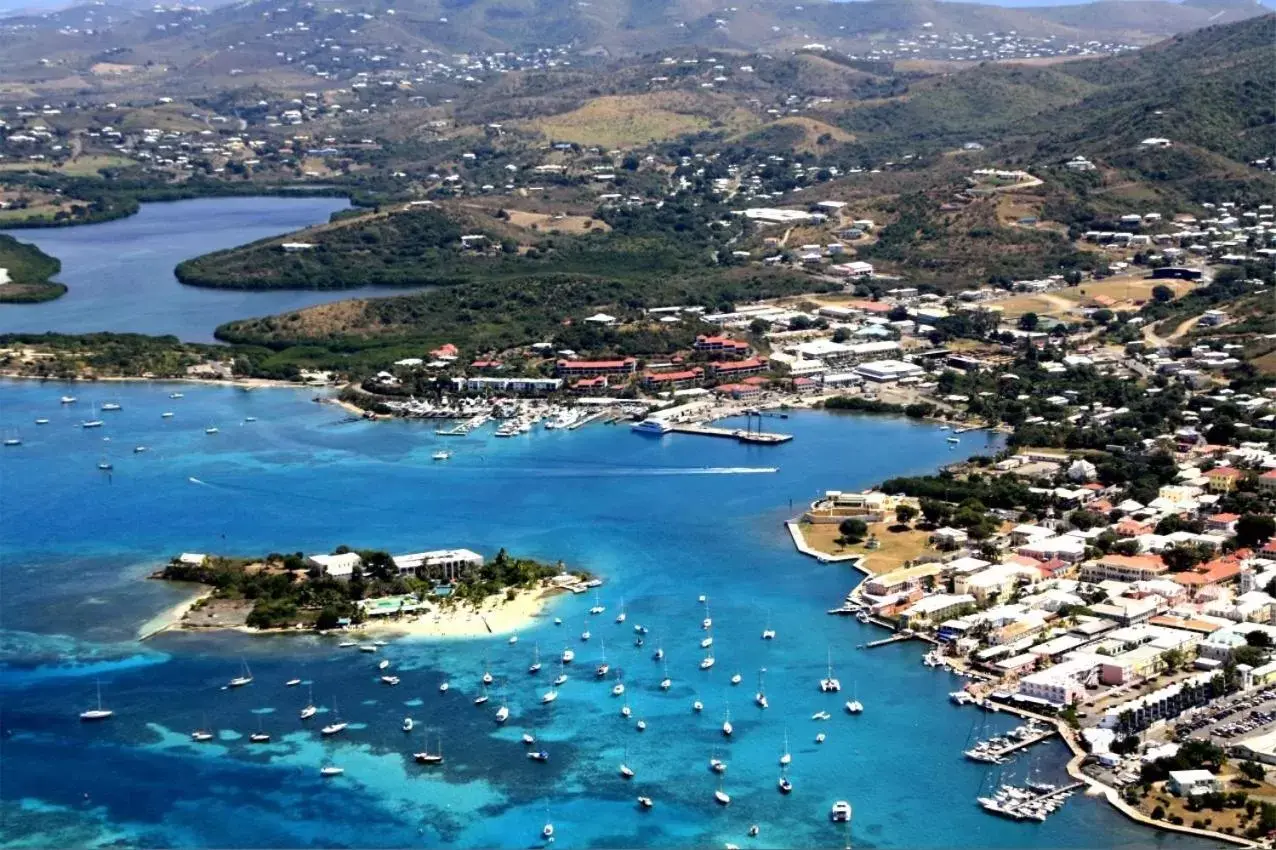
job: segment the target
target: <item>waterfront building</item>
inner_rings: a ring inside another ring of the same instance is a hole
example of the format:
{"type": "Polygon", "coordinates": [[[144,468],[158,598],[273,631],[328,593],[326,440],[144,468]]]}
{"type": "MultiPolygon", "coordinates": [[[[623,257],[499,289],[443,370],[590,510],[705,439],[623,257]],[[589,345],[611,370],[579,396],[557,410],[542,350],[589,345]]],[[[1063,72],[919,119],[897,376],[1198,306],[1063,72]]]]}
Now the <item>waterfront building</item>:
{"type": "Polygon", "coordinates": [[[392,559],[399,576],[410,576],[453,582],[467,569],[481,567],[485,561],[482,555],[467,549],[452,549],[450,550],[438,550],[393,556],[392,559]]]}
{"type": "Polygon", "coordinates": [[[882,383],[897,381],[905,378],[919,377],[925,374],[923,369],[915,364],[897,360],[888,360],[890,359],[862,363],[855,368],[855,373],[871,381],[882,383]]]}
{"type": "Polygon", "coordinates": [[[736,400],[745,400],[755,398],[761,395],[762,389],[756,385],[741,383],[722,384],[712,390],[717,394],[723,396],[728,396],[736,400]]]}
{"type": "Polygon", "coordinates": [[[915,566],[900,568],[868,579],[863,586],[863,592],[876,597],[884,597],[892,595],[906,594],[914,590],[922,590],[943,573],[943,565],[938,563],[928,563],[915,566]]]}
{"type": "Polygon", "coordinates": [[[555,392],[562,388],[563,382],[561,378],[511,377],[494,377],[473,376],[452,378],[453,388],[458,392],[464,391],[473,392],[502,392],[528,394],[543,394],[555,392]]]}
{"type": "Polygon", "coordinates": [[[637,358],[628,357],[622,359],[593,361],[560,359],[556,363],[556,371],[560,376],[581,377],[592,377],[602,375],[634,375],[637,365],[637,358]]]}
{"type": "Polygon", "coordinates": [[[337,579],[349,579],[354,569],[362,565],[362,558],[356,552],[346,552],[348,553],[327,555],[321,554],[308,556],[307,560],[311,565],[317,567],[323,575],[337,579]]]}
{"type": "Polygon", "coordinates": [[[1087,685],[1097,681],[1100,668],[1105,659],[1098,655],[1079,651],[1068,654],[1063,662],[1021,678],[1017,687],[1019,694],[1030,699],[1039,700],[1060,708],[1078,701],[1085,695],[1087,685]]]}
{"type": "Polygon", "coordinates": [[[1166,783],[1166,789],[1172,794],[1182,797],[1189,797],[1199,794],[1213,793],[1222,791],[1221,780],[1207,770],[1199,769],[1190,770],[1170,771],[1166,783]]]}
{"type": "Polygon", "coordinates": [[[642,379],[644,386],[654,390],[673,389],[679,389],[697,385],[703,380],[704,372],[702,368],[697,367],[686,370],[663,372],[649,372],[642,379]]]}
{"type": "Polygon", "coordinates": [[[915,628],[919,625],[941,621],[952,616],[967,607],[975,605],[975,597],[967,594],[953,594],[941,593],[920,599],[900,613],[900,624],[907,628],[915,628]]]}

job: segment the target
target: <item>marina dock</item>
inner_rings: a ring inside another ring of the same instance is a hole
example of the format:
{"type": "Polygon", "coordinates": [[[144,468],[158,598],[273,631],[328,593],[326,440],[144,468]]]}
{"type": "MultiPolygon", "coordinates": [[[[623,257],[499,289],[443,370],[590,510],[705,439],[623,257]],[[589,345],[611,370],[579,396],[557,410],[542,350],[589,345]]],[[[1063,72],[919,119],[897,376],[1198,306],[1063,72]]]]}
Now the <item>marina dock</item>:
{"type": "Polygon", "coordinates": [[[1043,727],[1030,721],[1028,725],[1019,727],[1007,736],[979,742],[969,749],[964,751],[964,755],[970,760],[993,764],[1003,764],[1016,752],[1057,735],[1058,731],[1053,726],[1043,727]]]}
{"type": "Polygon", "coordinates": [[[740,442],[768,445],[776,445],[787,442],[794,438],[791,434],[776,433],[725,428],[694,424],[678,424],[671,427],[672,432],[734,439],[740,442]]]}
{"type": "Polygon", "coordinates": [[[978,799],[981,807],[990,813],[1016,821],[1031,820],[1042,822],[1062,805],[1065,800],[1086,783],[1076,782],[1062,787],[1040,791],[1026,791],[1005,786],[993,797],[978,799]]]}
{"type": "Polygon", "coordinates": [[[865,649],[871,649],[899,642],[913,639],[915,636],[911,634],[895,634],[889,637],[869,642],[863,645],[865,649]]]}

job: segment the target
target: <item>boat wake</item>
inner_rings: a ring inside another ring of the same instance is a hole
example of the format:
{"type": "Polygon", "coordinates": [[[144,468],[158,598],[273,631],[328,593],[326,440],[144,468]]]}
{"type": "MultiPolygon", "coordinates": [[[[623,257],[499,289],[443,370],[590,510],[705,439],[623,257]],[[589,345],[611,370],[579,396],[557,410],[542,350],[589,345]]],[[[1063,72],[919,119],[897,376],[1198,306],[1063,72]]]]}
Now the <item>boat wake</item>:
{"type": "Polygon", "coordinates": [[[189,477],[188,480],[190,483],[203,485],[207,483],[195,477],[189,477]]]}
{"type": "Polygon", "coordinates": [[[488,469],[487,474],[518,473],[533,473],[539,476],[554,477],[636,477],[659,476],[768,474],[779,472],[779,467],[627,467],[605,468],[512,468],[488,469]]]}

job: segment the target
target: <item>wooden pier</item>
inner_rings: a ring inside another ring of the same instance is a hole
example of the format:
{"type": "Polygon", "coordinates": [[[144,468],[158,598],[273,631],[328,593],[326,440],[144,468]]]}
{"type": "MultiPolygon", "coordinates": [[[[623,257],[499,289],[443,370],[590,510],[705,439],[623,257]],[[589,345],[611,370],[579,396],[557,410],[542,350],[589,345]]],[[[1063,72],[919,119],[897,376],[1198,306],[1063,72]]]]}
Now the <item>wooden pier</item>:
{"type": "Polygon", "coordinates": [[[681,424],[672,426],[672,432],[734,439],[740,442],[767,445],[776,445],[787,442],[793,439],[792,434],[787,434],[725,428],[695,424],[681,424]]]}
{"type": "Polygon", "coordinates": [[[871,649],[899,642],[913,639],[914,635],[895,634],[889,637],[869,642],[863,645],[865,649],[871,649]]]}

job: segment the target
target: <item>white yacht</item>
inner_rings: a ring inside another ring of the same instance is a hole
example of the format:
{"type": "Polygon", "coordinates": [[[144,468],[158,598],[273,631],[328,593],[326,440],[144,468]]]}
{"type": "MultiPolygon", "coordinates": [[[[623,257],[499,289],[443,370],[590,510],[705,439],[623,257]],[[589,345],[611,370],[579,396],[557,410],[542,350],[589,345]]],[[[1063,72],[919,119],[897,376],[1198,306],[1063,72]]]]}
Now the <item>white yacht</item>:
{"type": "Polygon", "coordinates": [[[205,428],[205,434],[210,435],[214,435],[219,433],[219,429],[215,426],[210,426],[205,428]]]}
{"type": "Polygon", "coordinates": [[[432,459],[435,461],[445,461],[450,459],[451,453],[445,450],[440,450],[432,454],[432,459]]]}
{"type": "Polygon", "coordinates": [[[46,425],[51,421],[47,418],[38,418],[34,421],[36,425],[46,425]]]}
{"type": "Polygon", "coordinates": [[[784,749],[782,754],[779,759],[779,764],[782,766],[786,766],[790,764],[792,760],[791,753],[789,747],[787,728],[784,734],[784,749]]]}
{"type": "Polygon", "coordinates": [[[715,659],[711,652],[700,662],[700,669],[707,670],[715,664],[715,659]]]}
{"type": "Polygon", "coordinates": [[[672,681],[669,675],[667,662],[663,664],[664,676],[659,685],[660,689],[666,691],[670,689],[672,684],[672,681]]]}
{"type": "Polygon", "coordinates": [[[118,403],[114,402],[108,402],[101,405],[100,410],[105,411],[118,411],[122,410],[122,406],[118,403]]]}
{"type": "Polygon", "coordinates": [[[345,772],[343,768],[336,766],[329,765],[321,768],[320,773],[322,777],[334,777],[342,775],[345,772]]]}
{"type": "Polygon", "coordinates": [[[533,733],[528,732],[524,732],[521,737],[522,742],[526,745],[531,745],[536,743],[536,739],[533,733]]]}
{"type": "Polygon", "coordinates": [[[712,646],[714,642],[714,638],[710,635],[702,639],[700,643],[701,648],[705,648],[706,649],[712,646]]]}
{"type": "Polygon", "coordinates": [[[742,680],[742,674],[738,673],[733,674],[730,680],[730,682],[733,686],[741,684],[742,680]]]}
{"type": "Polygon", "coordinates": [[[726,711],[723,723],[721,729],[722,733],[725,737],[729,737],[733,734],[734,728],[730,721],[729,707],[726,711]]]}
{"type": "Polygon", "coordinates": [[[380,678],[382,683],[390,686],[394,686],[400,684],[400,679],[398,676],[390,675],[385,675],[380,678]]]}
{"type": "Polygon", "coordinates": [[[725,806],[730,804],[731,800],[730,796],[720,788],[714,792],[714,800],[721,805],[725,806]]]}
{"type": "Polygon", "coordinates": [[[192,732],[191,737],[193,741],[200,742],[207,742],[214,739],[214,734],[206,729],[201,728],[192,732]]]}
{"type": "Polygon", "coordinates": [[[835,822],[850,822],[852,815],[851,805],[845,801],[836,801],[832,807],[830,813],[831,819],[835,822]]]}
{"type": "Polygon", "coordinates": [[[548,704],[554,702],[558,697],[558,691],[555,689],[550,689],[542,695],[541,700],[542,704],[548,704]]]}
{"type": "Polygon", "coordinates": [[[447,693],[450,687],[450,682],[446,681],[441,682],[438,689],[440,693],[447,693]]]}
{"type": "Polygon", "coordinates": [[[75,403],[78,399],[74,396],[69,395],[65,395],[60,398],[60,403],[65,405],[75,403]]]}
{"type": "Polygon", "coordinates": [[[171,418],[175,415],[171,412],[164,412],[161,414],[161,418],[171,418]]]}
{"type": "Polygon", "coordinates": [[[382,659],[378,664],[378,669],[382,670],[387,669],[390,665],[390,661],[387,659],[382,659]]]}
{"type": "Polygon", "coordinates": [[[562,663],[571,663],[575,658],[575,652],[569,648],[565,648],[562,653],[561,658],[562,663]]]}
{"type": "Polygon", "coordinates": [[[542,664],[539,657],[539,649],[538,644],[534,647],[534,662],[529,666],[528,671],[529,674],[537,674],[542,668],[542,664]]]}
{"type": "Polygon", "coordinates": [[[342,732],[350,725],[340,719],[339,714],[335,700],[334,699],[333,709],[334,721],[321,729],[322,736],[330,736],[338,734],[342,732]]]}
{"type": "Polygon", "coordinates": [[[184,394],[180,392],[174,392],[169,395],[169,399],[180,399],[184,397],[184,394]]]}
{"type": "Polygon", "coordinates": [[[81,721],[87,722],[104,720],[113,716],[113,711],[102,707],[100,683],[97,684],[97,707],[81,712],[79,716],[81,721]]]}
{"type": "Polygon", "coordinates": [[[619,624],[624,623],[627,617],[624,600],[622,596],[620,604],[620,611],[615,618],[615,622],[619,624]]]}
{"type": "Polygon", "coordinates": [[[701,700],[697,699],[693,703],[692,707],[695,712],[699,713],[703,711],[704,706],[701,700]]]}
{"type": "Polygon", "coordinates": [[[765,693],[763,677],[765,672],[765,668],[759,669],[758,680],[758,689],[755,695],[755,703],[761,708],[765,709],[769,707],[769,703],[765,693]]]}
{"type": "Polygon", "coordinates": [[[402,723],[402,730],[406,733],[412,731],[414,727],[414,720],[410,717],[405,717],[402,723]]]}
{"type": "Polygon", "coordinates": [[[499,724],[504,724],[508,719],[510,715],[510,709],[506,706],[502,705],[497,711],[495,715],[495,721],[499,724]]]}
{"type": "Polygon", "coordinates": [[[632,430],[639,433],[661,435],[669,433],[673,430],[672,426],[662,420],[649,417],[633,425],[632,430]]]}
{"type": "Polygon", "coordinates": [[[610,670],[610,666],[606,659],[605,644],[605,640],[601,642],[601,661],[597,666],[595,672],[597,678],[601,679],[606,677],[610,670]]]}

